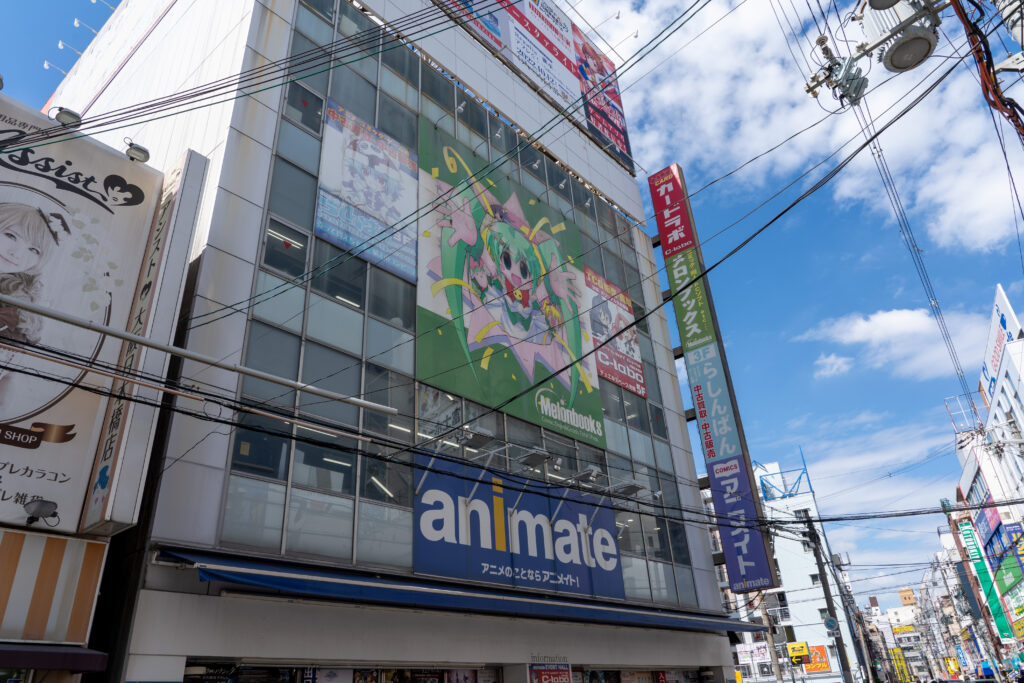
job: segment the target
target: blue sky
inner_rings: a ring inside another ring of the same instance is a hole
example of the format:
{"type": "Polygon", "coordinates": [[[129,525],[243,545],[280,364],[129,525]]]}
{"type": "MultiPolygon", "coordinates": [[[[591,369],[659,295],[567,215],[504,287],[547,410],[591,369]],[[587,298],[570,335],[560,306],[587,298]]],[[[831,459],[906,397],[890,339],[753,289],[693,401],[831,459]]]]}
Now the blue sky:
{"type": "MultiPolygon", "coordinates": [[[[865,153],[824,188],[806,200],[711,275],[710,280],[753,459],[798,467],[802,447],[823,513],[936,506],[940,497],[953,497],[959,470],[952,448],[952,429],[942,400],[961,392],[870,155],[865,153]]],[[[714,0],[654,55],[624,76],[621,83],[635,156],[649,173],[676,161],[683,167],[691,192],[823,117],[826,111],[802,91],[808,72],[803,58],[817,32],[810,14],[789,17],[796,29],[785,36],[768,3],[714,0]]],[[[995,284],[1001,281],[1016,307],[1024,310],[1024,273],[1003,158],[970,61],[880,138],[971,387],[976,386],[995,284]]],[[[819,161],[860,130],[852,112],[841,112],[691,199],[707,263],[712,263],[770,218],[822,172],[821,168],[736,227],[710,238],[819,161]]],[[[0,64],[5,94],[41,108],[63,75],[41,67],[44,59],[68,71],[78,55],[57,47],[58,39],[84,51],[93,32],[73,25],[75,17],[98,30],[111,13],[103,4],[81,0],[53,0],[43,13],[35,3],[4,2],[6,25],[16,27],[0,46],[0,64]]],[[[939,546],[934,530],[944,519],[938,516],[830,527],[832,550],[847,552],[856,565],[926,561],[939,546]]],[[[624,58],[668,21],[680,5],[670,1],[584,0],[568,13],[583,12],[624,58]]],[[[955,53],[943,36],[935,56],[920,68],[892,79],[876,62],[869,72],[871,112],[885,121],[882,111],[955,53]]],[[[882,589],[919,581],[917,573],[859,583],[882,589]]],[[[843,26],[830,14],[832,32],[855,43],[864,38],[858,25],[843,26]]],[[[1023,169],[1021,147],[1002,123],[1013,169],[1023,169]]],[[[963,35],[947,17],[942,29],[958,44],[963,35]]],[[[854,576],[888,575],[892,569],[863,567],[854,576]]],[[[825,90],[819,103],[836,110],[837,104],[825,90]]],[[[878,594],[884,605],[897,603],[892,591],[878,594]]],[[[637,178],[646,195],[646,173],[637,178]]]]}

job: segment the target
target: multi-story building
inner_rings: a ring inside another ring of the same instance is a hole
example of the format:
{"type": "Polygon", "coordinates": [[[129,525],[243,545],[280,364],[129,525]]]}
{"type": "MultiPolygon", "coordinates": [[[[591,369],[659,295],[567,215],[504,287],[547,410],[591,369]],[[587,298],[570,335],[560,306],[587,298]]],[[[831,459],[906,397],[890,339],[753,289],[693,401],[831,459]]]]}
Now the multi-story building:
{"type": "Polygon", "coordinates": [[[187,148],[210,160],[202,186],[178,342],[221,366],[190,360],[172,365],[174,382],[236,401],[238,410],[206,414],[183,398],[162,415],[139,526],[115,538],[93,641],[111,653],[111,676],[133,681],[229,680],[480,681],[515,683],[586,672],[591,681],[721,680],[732,661],[726,631],[758,630],[723,614],[706,527],[683,518],[701,504],[651,242],[641,229],[644,213],[616,91],[590,97],[610,74],[610,62],[554,3],[466,10],[463,4],[417,0],[235,0],[220,2],[124,0],[51,100],[88,117],[177,92],[193,96],[104,135],[118,141],[127,135],[150,149],[152,165],[170,171],[187,148]],[[230,372],[232,362],[293,382],[288,386],[230,372]],[[622,332],[597,358],[589,352],[616,329],[622,332]],[[589,100],[577,114],[565,109],[585,91],[589,100]],[[322,400],[308,385],[347,400],[322,400]]]}
{"type": "Polygon", "coordinates": [[[912,588],[902,588],[899,592],[901,606],[886,609],[886,616],[895,646],[901,649],[908,668],[912,676],[918,679],[934,677],[930,670],[923,644],[923,635],[920,627],[921,611],[912,588]]]}

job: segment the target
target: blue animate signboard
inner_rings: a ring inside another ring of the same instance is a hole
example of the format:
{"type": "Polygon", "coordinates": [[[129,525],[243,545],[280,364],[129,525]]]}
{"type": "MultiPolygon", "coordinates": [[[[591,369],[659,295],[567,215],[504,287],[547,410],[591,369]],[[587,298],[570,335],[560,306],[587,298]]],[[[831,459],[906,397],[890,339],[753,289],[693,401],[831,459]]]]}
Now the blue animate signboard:
{"type": "Polygon", "coordinates": [[[414,514],[414,570],[419,573],[611,598],[625,598],[613,511],[599,505],[598,497],[459,462],[452,462],[418,454],[414,514]]]}

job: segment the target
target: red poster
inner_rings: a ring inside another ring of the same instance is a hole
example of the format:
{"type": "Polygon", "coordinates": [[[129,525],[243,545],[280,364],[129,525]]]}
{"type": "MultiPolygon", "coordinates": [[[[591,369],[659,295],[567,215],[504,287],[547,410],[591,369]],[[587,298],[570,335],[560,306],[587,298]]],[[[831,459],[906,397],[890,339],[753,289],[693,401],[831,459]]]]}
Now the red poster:
{"type": "Polygon", "coordinates": [[[649,183],[663,254],[666,259],[678,252],[694,246],[694,231],[689,216],[682,176],[678,165],[674,164],[648,177],[649,183]]]}
{"type": "MultiPolygon", "coordinates": [[[[617,287],[588,267],[584,267],[586,285],[592,293],[590,304],[590,325],[595,348],[634,321],[634,317],[629,297],[617,287]]],[[[645,399],[647,395],[636,327],[633,327],[615,338],[608,344],[597,350],[596,355],[599,376],[645,399]]]]}

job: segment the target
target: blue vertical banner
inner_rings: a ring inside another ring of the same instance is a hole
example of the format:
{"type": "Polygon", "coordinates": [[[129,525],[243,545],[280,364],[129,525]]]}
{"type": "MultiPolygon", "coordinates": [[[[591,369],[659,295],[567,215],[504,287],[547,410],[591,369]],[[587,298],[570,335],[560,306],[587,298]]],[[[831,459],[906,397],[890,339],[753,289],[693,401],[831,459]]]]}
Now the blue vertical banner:
{"type": "Polygon", "coordinates": [[[737,594],[776,586],[774,565],[760,520],[763,516],[731,386],[708,284],[702,277],[703,264],[681,168],[674,164],[649,177],[649,186],[671,291],[678,292],[672,299],[693,402],[699,439],[703,452],[731,588],[737,594]]]}
{"type": "Polygon", "coordinates": [[[416,454],[413,566],[418,573],[611,598],[625,598],[613,510],[600,505],[600,498],[483,467],[416,454]]]}

